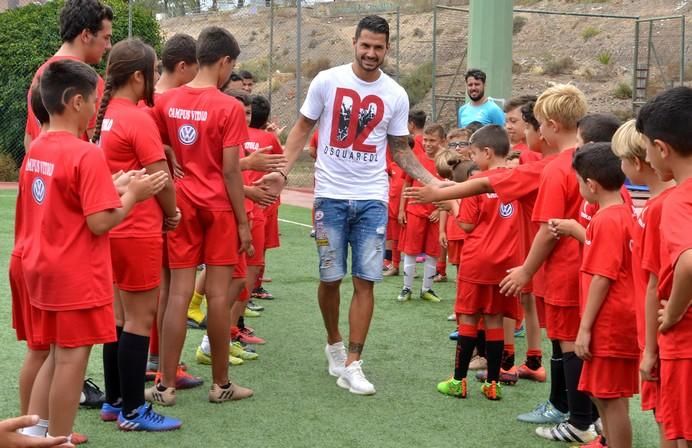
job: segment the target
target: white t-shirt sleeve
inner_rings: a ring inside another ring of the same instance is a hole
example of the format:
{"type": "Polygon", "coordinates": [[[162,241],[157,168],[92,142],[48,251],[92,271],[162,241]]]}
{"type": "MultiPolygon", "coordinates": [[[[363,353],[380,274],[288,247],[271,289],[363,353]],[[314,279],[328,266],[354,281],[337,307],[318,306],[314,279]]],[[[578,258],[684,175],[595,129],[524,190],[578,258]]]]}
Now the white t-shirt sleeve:
{"type": "Polygon", "coordinates": [[[325,93],[324,72],[321,72],[314,78],[309,87],[306,98],[300,110],[300,113],[307,118],[311,120],[318,120],[320,117],[323,111],[325,103],[324,99],[325,93]]]}
{"type": "Polygon", "coordinates": [[[408,96],[404,89],[401,89],[401,93],[398,97],[398,101],[396,103],[396,111],[395,109],[387,130],[387,135],[398,136],[408,136],[409,134],[408,126],[409,104],[408,96]]]}

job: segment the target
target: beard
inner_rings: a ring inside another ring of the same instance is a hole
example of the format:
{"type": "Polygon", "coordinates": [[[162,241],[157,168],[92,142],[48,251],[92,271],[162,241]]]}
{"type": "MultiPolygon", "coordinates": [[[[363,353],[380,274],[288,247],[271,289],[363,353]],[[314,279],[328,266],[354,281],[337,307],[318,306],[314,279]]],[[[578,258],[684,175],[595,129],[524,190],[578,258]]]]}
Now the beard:
{"type": "Polygon", "coordinates": [[[474,94],[469,93],[468,95],[471,100],[473,101],[477,101],[483,98],[485,94],[484,91],[485,90],[480,90],[478,93],[474,94]]]}
{"type": "Polygon", "coordinates": [[[364,57],[359,57],[361,58],[357,58],[358,64],[363,70],[370,72],[378,70],[382,65],[384,61],[382,60],[368,60],[364,57]]]}

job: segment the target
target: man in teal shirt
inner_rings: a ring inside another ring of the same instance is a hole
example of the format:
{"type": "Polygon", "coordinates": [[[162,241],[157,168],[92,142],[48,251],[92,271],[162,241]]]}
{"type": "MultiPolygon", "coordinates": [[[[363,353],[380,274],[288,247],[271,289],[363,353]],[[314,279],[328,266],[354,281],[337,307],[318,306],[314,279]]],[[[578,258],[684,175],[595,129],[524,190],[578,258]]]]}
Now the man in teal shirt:
{"type": "Polygon", "coordinates": [[[470,69],[465,75],[467,90],[466,92],[471,101],[460,107],[458,113],[458,127],[463,128],[474,122],[478,122],[484,125],[493,124],[504,126],[505,122],[505,116],[503,110],[491,99],[485,95],[485,88],[486,74],[482,71],[478,69],[470,69]]]}

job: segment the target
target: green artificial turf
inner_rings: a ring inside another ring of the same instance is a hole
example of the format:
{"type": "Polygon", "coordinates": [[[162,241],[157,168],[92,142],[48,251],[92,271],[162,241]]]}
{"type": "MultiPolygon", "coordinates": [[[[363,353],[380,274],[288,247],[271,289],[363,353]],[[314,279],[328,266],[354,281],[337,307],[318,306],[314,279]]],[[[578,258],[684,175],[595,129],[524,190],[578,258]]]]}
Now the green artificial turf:
{"type": "MultiPolygon", "coordinates": [[[[401,277],[388,278],[376,287],[376,309],[364,355],[364,370],[377,389],[377,395],[370,397],[355,396],[337,387],[333,378],[327,374],[324,354],[325,334],[316,301],[317,273],[315,244],[309,237],[309,228],[292,223],[281,222],[282,248],[269,252],[267,273],[274,281],[265,285],[278,299],[261,302],[266,308],[261,317],[246,320],[269,343],[257,347],[259,359],[231,369],[232,379],[255,390],[255,397],[245,401],[214,405],[207,402],[207,385],[178,393],[178,404],[172,408],[159,410],[183,420],[182,430],[160,434],[122,433],[111,423],[101,423],[96,410],[79,411],[75,429],[90,436],[90,446],[101,447],[145,446],[158,447],[377,447],[556,447],[568,445],[541,440],[533,434],[534,426],[515,421],[516,414],[528,411],[547,397],[548,385],[524,381],[513,387],[505,387],[502,401],[490,402],[480,394],[478,382],[471,381],[469,399],[461,400],[443,396],[436,391],[435,384],[451,374],[454,345],[447,337],[454,325],[445,318],[451,313],[454,299],[454,282],[434,286],[444,302],[435,304],[415,300],[401,304],[394,300],[401,286],[401,277]]],[[[17,377],[25,349],[24,344],[16,342],[11,326],[10,297],[7,276],[3,275],[0,280],[2,326],[0,332],[0,363],[3,373],[3,385],[0,389],[0,417],[4,418],[18,413],[17,377]]],[[[11,248],[15,192],[0,190],[0,271],[5,272],[11,248]]],[[[652,416],[641,412],[636,398],[631,404],[636,447],[651,447],[657,445],[657,434],[652,416]]],[[[210,381],[210,368],[195,364],[194,351],[203,334],[200,330],[189,330],[183,357],[192,373],[210,381]]],[[[281,220],[310,224],[310,210],[282,205],[281,220]]],[[[87,375],[103,385],[100,348],[94,348],[87,375]]],[[[347,278],[343,287],[342,330],[347,336],[347,309],[352,289],[347,278]]],[[[521,363],[525,350],[525,339],[517,339],[517,361],[521,363]]],[[[544,352],[549,355],[549,345],[544,343],[544,352]]]]}

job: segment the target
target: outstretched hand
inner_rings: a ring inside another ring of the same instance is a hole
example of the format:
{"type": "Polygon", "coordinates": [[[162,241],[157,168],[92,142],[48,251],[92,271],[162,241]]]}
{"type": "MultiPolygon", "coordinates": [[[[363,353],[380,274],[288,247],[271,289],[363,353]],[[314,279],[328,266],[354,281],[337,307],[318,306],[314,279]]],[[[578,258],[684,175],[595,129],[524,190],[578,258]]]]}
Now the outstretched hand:
{"type": "Polygon", "coordinates": [[[42,438],[26,436],[17,432],[20,429],[35,425],[39,422],[39,417],[35,415],[27,415],[0,421],[0,446],[4,448],[30,448],[61,447],[70,447],[74,445],[68,443],[66,437],[48,437],[42,438]]]}

